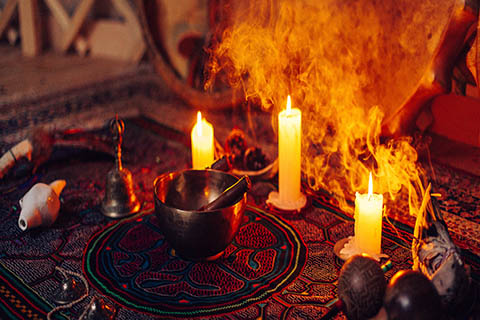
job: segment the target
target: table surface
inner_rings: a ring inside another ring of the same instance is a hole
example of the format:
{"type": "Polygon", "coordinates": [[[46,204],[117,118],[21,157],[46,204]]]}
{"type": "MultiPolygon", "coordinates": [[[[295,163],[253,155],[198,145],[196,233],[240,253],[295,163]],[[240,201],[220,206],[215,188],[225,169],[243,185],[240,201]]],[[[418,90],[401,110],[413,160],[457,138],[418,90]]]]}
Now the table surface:
{"type": "MultiPolygon", "coordinates": [[[[174,254],[159,231],[153,208],[153,179],[160,174],[187,168],[190,161],[187,135],[143,118],[127,121],[124,140],[124,166],[132,172],[136,193],[142,201],[141,213],[122,220],[112,220],[102,215],[99,208],[104,192],[107,172],[114,166],[111,154],[75,148],[55,148],[50,160],[33,175],[10,177],[0,185],[1,196],[0,253],[0,312],[14,318],[31,317],[43,318],[55,306],[54,297],[62,278],[57,266],[80,275],[88,279],[89,296],[73,306],[55,314],[54,318],[78,318],[92,297],[102,297],[117,308],[117,319],[181,318],[196,317],[225,319],[272,318],[292,319],[301,318],[317,319],[327,312],[337,295],[336,281],[343,262],[332,251],[336,242],[353,234],[353,218],[338,209],[334,198],[326,192],[305,190],[308,196],[308,206],[300,214],[288,215],[277,212],[265,204],[265,198],[275,187],[274,181],[257,181],[249,194],[249,202],[242,228],[221,259],[215,262],[186,262],[174,254]],[[17,226],[20,209],[18,201],[36,182],[50,182],[56,179],[66,179],[67,185],[62,193],[59,217],[53,225],[23,232],[17,226]]],[[[437,167],[437,189],[450,195],[441,203],[454,240],[460,246],[465,260],[471,267],[473,278],[478,281],[480,261],[477,232],[480,218],[476,204],[480,194],[474,177],[443,167],[437,167]]],[[[399,270],[410,268],[412,262],[410,249],[412,226],[411,218],[397,213],[395,221],[384,221],[382,249],[393,261],[393,269],[385,273],[388,280],[399,270]]],[[[94,133],[99,136],[108,136],[108,131],[104,129],[94,133]]],[[[345,318],[341,312],[336,318],[345,318]]]]}

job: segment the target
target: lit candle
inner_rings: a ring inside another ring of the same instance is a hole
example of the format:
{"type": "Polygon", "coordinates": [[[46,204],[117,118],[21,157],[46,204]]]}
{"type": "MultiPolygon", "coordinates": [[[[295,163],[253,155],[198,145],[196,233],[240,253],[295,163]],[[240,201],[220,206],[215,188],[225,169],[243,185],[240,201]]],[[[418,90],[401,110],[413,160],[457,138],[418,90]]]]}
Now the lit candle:
{"type": "Polygon", "coordinates": [[[368,194],[362,194],[356,193],[355,206],[355,231],[354,229],[355,246],[363,253],[368,253],[373,255],[377,255],[381,253],[382,220],[383,199],[383,195],[373,193],[372,175],[370,171],[369,179],[368,194]]]}
{"type": "Polygon", "coordinates": [[[200,110],[197,114],[197,122],[194,126],[191,133],[192,162],[193,169],[204,169],[212,164],[214,159],[214,141],[213,126],[204,119],[202,118],[200,110]]]}
{"type": "Polygon", "coordinates": [[[279,126],[278,156],[279,158],[279,201],[287,206],[290,204],[295,205],[303,195],[300,190],[301,183],[301,111],[297,108],[291,108],[291,99],[288,95],[286,109],[280,112],[278,116],[279,126]]]}

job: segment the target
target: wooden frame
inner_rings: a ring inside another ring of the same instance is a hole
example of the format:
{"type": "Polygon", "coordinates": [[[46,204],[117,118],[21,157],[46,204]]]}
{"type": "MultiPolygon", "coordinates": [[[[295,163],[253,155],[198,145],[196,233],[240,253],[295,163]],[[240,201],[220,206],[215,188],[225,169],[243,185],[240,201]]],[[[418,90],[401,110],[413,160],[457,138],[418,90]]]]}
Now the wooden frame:
{"type": "MultiPolygon", "coordinates": [[[[88,21],[89,14],[95,4],[95,0],[81,0],[77,6],[71,18],[59,0],[44,0],[55,21],[60,28],[60,43],[57,50],[64,54],[74,45],[77,53],[83,56],[90,47],[96,55],[103,56],[135,63],[143,57],[146,47],[136,13],[126,0],[118,0],[112,1],[114,9],[124,18],[125,22],[113,24],[117,36],[109,37],[107,32],[112,29],[105,28],[105,21],[88,21]],[[89,35],[79,34],[82,29],[89,30],[93,39],[89,39],[89,35]],[[127,52],[114,49],[119,46],[128,48],[127,52]]],[[[39,13],[39,0],[8,0],[0,15],[0,38],[7,30],[17,10],[19,18],[22,52],[26,56],[35,56],[41,53],[41,38],[42,32],[39,13]]]]}

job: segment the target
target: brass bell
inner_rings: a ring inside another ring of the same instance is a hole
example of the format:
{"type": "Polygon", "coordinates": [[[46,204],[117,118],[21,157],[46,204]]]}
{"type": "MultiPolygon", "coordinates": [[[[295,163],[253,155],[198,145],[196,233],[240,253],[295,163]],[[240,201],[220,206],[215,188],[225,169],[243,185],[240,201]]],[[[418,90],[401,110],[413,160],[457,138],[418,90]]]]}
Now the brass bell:
{"type": "Polygon", "coordinates": [[[121,147],[124,129],[124,122],[117,117],[111,121],[110,126],[114,139],[116,142],[116,158],[115,167],[107,173],[105,197],[102,202],[101,207],[102,213],[106,216],[113,218],[121,218],[137,212],[140,208],[140,203],[134,193],[132,175],[130,171],[122,166],[121,153],[121,147]]]}

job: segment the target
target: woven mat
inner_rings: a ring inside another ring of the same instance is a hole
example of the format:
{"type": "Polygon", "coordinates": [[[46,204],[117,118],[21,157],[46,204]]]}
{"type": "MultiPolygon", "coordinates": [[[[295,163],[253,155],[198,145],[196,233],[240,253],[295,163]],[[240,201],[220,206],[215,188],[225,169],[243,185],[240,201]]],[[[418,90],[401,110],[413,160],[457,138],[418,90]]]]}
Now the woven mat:
{"type": "MultiPolygon", "coordinates": [[[[141,214],[135,218],[118,221],[107,219],[99,212],[99,204],[103,196],[107,171],[113,166],[113,158],[109,155],[77,150],[55,150],[51,160],[32,177],[11,182],[16,188],[2,186],[0,213],[2,220],[0,227],[0,291],[9,293],[0,295],[0,311],[23,316],[38,314],[40,319],[55,305],[53,295],[61,280],[55,266],[82,273],[88,278],[91,288],[90,296],[102,296],[118,307],[117,319],[141,319],[195,316],[222,319],[240,319],[261,317],[290,319],[305,318],[317,319],[324,314],[336,296],[335,282],[343,262],[334,255],[333,246],[339,240],[353,234],[353,220],[337,208],[335,199],[323,192],[309,193],[310,205],[301,215],[279,216],[264,204],[264,197],[273,186],[268,181],[254,185],[242,231],[229,248],[224,259],[216,264],[188,263],[172,255],[161,235],[155,231],[155,217],[151,214],[153,206],[152,182],[161,173],[187,168],[189,159],[186,135],[144,120],[127,122],[124,139],[125,165],[133,173],[137,195],[142,198],[143,206],[141,214]],[[60,178],[67,179],[67,185],[61,196],[61,214],[53,226],[22,233],[17,226],[19,211],[18,200],[36,181],[48,182],[60,178]],[[249,229],[276,243],[274,252],[254,247],[259,238],[248,243],[240,236],[249,229]],[[234,277],[239,281],[237,287],[233,283],[221,291],[204,272],[197,274],[191,270],[210,270],[217,275],[216,282],[234,277]],[[137,248],[145,243],[127,241],[135,238],[133,228],[152,228],[152,234],[141,241],[152,241],[142,253],[137,248]],[[151,276],[151,281],[142,282],[139,273],[127,281],[128,272],[152,272],[152,266],[140,264],[138,258],[156,262],[156,275],[151,276]],[[166,273],[166,268],[173,268],[173,275],[188,275],[188,280],[170,279],[168,283],[162,280],[166,273]],[[231,308],[221,303],[224,295],[236,302],[231,308]],[[168,290],[179,287],[180,295],[168,290]],[[205,291],[198,291],[199,281],[205,291]],[[265,278],[258,274],[269,274],[265,278]],[[98,239],[108,240],[105,244],[98,239]]],[[[384,222],[383,251],[391,257],[395,267],[386,274],[389,279],[396,271],[411,267],[411,226],[407,218],[404,223],[391,224],[384,222]]],[[[473,251],[479,247],[469,247],[466,241],[461,244],[466,262],[471,266],[475,279],[480,273],[479,257],[473,251]]],[[[470,194],[450,192],[450,201],[457,201],[460,207],[471,204],[476,211],[475,198],[470,194]]],[[[57,316],[77,318],[85,307],[89,298],[57,316]]],[[[461,214],[461,209],[460,214],[450,211],[449,215],[473,224],[478,216],[469,217],[461,214]]],[[[467,234],[460,224],[451,227],[455,234],[467,234]]],[[[445,181],[451,181],[454,173],[444,170],[445,181]]],[[[447,192],[453,189],[452,184],[445,183],[447,192]]],[[[444,203],[448,211],[452,208],[449,203],[444,203]]],[[[467,182],[462,190],[469,191],[467,182]]]]}
{"type": "Polygon", "coordinates": [[[258,303],[281,291],[301,273],[306,261],[306,248],[297,232],[288,224],[278,217],[251,207],[246,210],[241,228],[231,245],[226,249],[222,257],[214,262],[189,262],[177,257],[161,234],[156,216],[150,212],[114,224],[93,236],[86,248],[83,264],[84,273],[95,288],[121,305],[129,308],[154,315],[179,317],[206,316],[233,312],[258,303]]]}

